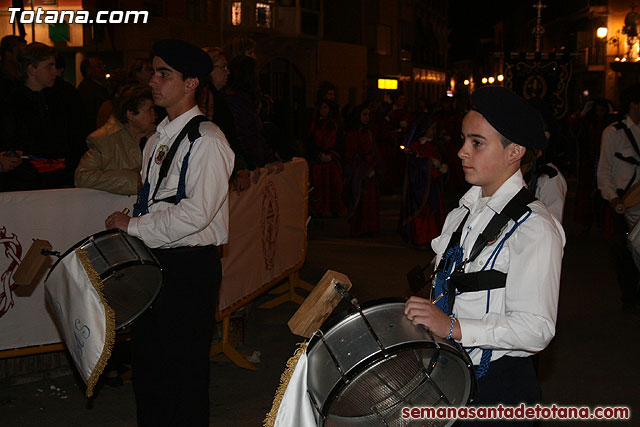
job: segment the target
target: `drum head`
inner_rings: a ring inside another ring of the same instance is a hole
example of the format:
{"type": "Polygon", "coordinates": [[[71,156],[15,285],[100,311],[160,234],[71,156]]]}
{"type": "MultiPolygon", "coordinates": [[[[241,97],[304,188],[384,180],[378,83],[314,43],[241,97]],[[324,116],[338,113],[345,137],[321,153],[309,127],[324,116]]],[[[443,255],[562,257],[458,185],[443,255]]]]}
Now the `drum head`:
{"type": "Polygon", "coordinates": [[[404,316],[404,302],[382,302],[378,301],[362,310],[367,321],[358,313],[352,313],[340,319],[335,319],[311,340],[307,349],[308,361],[308,387],[310,396],[318,406],[320,425],[334,427],[345,426],[445,426],[453,424],[454,420],[402,419],[402,408],[409,407],[465,406],[475,393],[475,377],[470,359],[461,347],[454,342],[432,336],[423,327],[414,325],[404,316]],[[384,346],[384,352],[380,347],[377,340],[384,346]]]}
{"type": "Polygon", "coordinates": [[[432,372],[428,373],[428,367],[437,351],[434,347],[417,348],[413,346],[401,349],[396,349],[396,353],[380,359],[363,369],[330,401],[324,426],[371,426],[375,425],[398,426],[444,426],[452,424],[453,420],[414,420],[402,418],[402,407],[413,407],[463,406],[467,401],[471,391],[471,374],[466,363],[456,354],[441,349],[432,372]]]}

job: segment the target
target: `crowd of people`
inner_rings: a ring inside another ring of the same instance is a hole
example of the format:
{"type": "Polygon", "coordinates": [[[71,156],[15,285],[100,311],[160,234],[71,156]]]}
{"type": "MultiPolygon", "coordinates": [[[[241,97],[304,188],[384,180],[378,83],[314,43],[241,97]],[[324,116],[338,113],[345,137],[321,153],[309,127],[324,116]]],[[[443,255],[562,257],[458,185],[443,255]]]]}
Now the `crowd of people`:
{"type": "MultiPolygon", "coordinates": [[[[64,57],[52,47],[38,42],[27,43],[20,36],[4,36],[0,50],[0,93],[2,100],[0,111],[0,191],[17,191],[72,187],[89,187],[120,194],[136,195],[142,184],[139,179],[142,151],[146,141],[156,131],[156,126],[166,115],[167,110],[154,103],[149,85],[153,74],[151,59],[139,57],[126,67],[107,71],[104,62],[97,56],[87,55],[79,67],[83,78],[77,88],[62,79],[65,67],[64,57]]],[[[282,170],[282,162],[290,159],[294,152],[270,135],[281,135],[268,120],[269,97],[260,90],[254,40],[246,38],[235,38],[222,48],[204,48],[214,65],[207,79],[199,86],[196,96],[201,111],[222,130],[236,156],[231,184],[234,190],[241,191],[249,187],[251,172],[257,181],[260,168],[267,166],[270,172],[282,170]]]]}

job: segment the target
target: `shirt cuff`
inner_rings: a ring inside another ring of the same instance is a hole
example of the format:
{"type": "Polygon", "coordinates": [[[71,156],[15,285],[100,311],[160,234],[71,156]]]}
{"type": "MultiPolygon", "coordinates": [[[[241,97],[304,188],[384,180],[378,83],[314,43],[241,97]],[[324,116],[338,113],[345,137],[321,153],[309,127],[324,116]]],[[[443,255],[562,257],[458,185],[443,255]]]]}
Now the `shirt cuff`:
{"type": "Polygon", "coordinates": [[[131,235],[132,236],[140,238],[140,234],[138,228],[138,226],[139,218],[135,217],[130,219],[127,229],[127,234],[131,235]]]}
{"type": "Polygon", "coordinates": [[[487,341],[487,326],[485,321],[480,319],[458,319],[462,336],[460,342],[463,347],[474,347],[485,344],[487,341]]]}

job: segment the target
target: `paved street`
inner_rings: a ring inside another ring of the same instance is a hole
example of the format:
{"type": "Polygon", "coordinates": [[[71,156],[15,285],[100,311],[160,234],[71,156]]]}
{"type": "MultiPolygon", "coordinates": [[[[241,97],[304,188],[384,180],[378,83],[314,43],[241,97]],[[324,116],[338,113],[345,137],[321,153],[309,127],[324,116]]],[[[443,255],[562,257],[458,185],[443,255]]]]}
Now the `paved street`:
{"type": "MultiPolygon", "coordinates": [[[[617,288],[607,250],[596,232],[586,233],[575,229],[572,223],[572,200],[568,200],[565,218],[567,237],[564,260],[557,334],[550,347],[542,353],[540,371],[545,403],[568,405],[624,405],[640,409],[640,343],[637,338],[640,327],[640,317],[622,313],[619,308],[617,288]]],[[[241,321],[234,321],[236,339],[245,338],[239,350],[247,356],[259,352],[258,372],[241,369],[219,354],[212,362],[213,374],[211,386],[211,426],[259,426],[269,409],[286,361],[293,353],[300,339],[289,332],[286,323],[298,306],[290,302],[269,311],[256,306],[272,297],[264,295],[249,307],[244,329],[241,321]]],[[[409,295],[405,275],[415,264],[425,264],[433,254],[415,250],[404,244],[394,231],[399,208],[399,200],[387,197],[382,204],[383,233],[375,238],[357,239],[348,238],[348,229],[344,218],[315,220],[310,223],[307,261],[299,276],[306,281],[316,283],[328,268],[348,274],[354,286],[353,293],[362,301],[384,297],[409,295]]],[[[13,386],[0,390],[0,426],[135,426],[135,410],[131,383],[115,388],[99,385],[95,398],[85,399],[78,379],[72,374],[37,382],[13,386]]],[[[597,425],[619,425],[612,422],[597,425]]]]}

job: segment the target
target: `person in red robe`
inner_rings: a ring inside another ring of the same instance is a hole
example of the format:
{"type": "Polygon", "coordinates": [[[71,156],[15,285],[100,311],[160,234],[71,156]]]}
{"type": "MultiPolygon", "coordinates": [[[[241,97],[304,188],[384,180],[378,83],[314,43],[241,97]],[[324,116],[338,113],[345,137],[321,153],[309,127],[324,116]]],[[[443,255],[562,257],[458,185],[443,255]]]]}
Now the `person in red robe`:
{"type": "Polygon", "coordinates": [[[349,213],[348,218],[350,226],[350,234],[354,237],[361,237],[371,236],[380,231],[380,218],[379,214],[377,177],[375,173],[375,168],[379,158],[376,147],[374,134],[370,127],[370,108],[368,104],[363,104],[355,109],[352,115],[350,127],[345,136],[346,141],[345,166],[345,183],[349,197],[349,213]]]}
{"type": "Polygon", "coordinates": [[[407,155],[407,168],[403,193],[403,201],[398,228],[403,239],[418,249],[427,249],[432,239],[439,235],[444,223],[445,215],[442,194],[442,187],[443,175],[447,173],[448,165],[442,162],[442,158],[436,137],[437,133],[437,125],[431,118],[427,117],[416,124],[412,133],[410,133],[405,151],[407,155]]]}
{"type": "Polygon", "coordinates": [[[311,124],[310,137],[309,157],[311,170],[311,179],[313,190],[310,195],[311,211],[315,216],[336,216],[343,215],[346,211],[342,196],[342,169],[340,156],[335,149],[339,131],[338,122],[332,113],[332,109],[327,101],[321,101],[317,109],[317,114],[311,124]]]}

